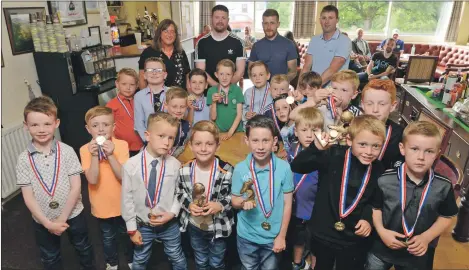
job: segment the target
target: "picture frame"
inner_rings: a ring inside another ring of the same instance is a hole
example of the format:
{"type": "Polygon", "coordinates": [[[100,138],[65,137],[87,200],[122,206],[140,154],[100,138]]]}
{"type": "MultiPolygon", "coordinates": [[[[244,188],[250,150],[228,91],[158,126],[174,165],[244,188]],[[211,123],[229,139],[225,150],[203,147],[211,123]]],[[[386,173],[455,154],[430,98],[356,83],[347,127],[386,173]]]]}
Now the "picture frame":
{"type": "Polygon", "coordinates": [[[96,33],[97,33],[99,37],[99,45],[102,45],[102,41],[100,29],[100,26],[90,26],[92,27],[88,27],[89,36],[91,36],[96,33]]]}
{"type": "Polygon", "coordinates": [[[13,55],[18,55],[33,52],[34,50],[34,46],[31,34],[30,27],[30,22],[29,15],[35,13],[45,13],[45,8],[41,7],[20,7],[16,8],[3,8],[7,30],[13,55]]]}
{"type": "Polygon", "coordinates": [[[58,13],[62,24],[64,28],[82,25],[87,25],[87,18],[86,1],[48,1],[49,14],[53,14],[58,13]]]}

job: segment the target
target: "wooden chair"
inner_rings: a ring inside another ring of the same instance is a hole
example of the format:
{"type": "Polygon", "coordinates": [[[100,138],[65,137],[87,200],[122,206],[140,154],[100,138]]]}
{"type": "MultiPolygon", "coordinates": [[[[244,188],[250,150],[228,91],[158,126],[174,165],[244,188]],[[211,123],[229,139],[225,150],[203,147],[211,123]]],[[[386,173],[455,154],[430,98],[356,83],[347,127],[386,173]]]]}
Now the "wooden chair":
{"type": "Polygon", "coordinates": [[[460,191],[462,185],[463,179],[463,175],[462,171],[459,166],[455,163],[448,157],[444,155],[441,155],[439,159],[436,162],[434,166],[434,171],[439,174],[449,179],[453,185],[454,193],[456,199],[460,196],[461,196],[460,191]]]}
{"type": "Polygon", "coordinates": [[[409,81],[417,83],[422,83],[427,82],[430,84],[433,80],[438,60],[438,57],[434,56],[410,56],[409,59],[406,71],[404,78],[404,85],[409,81]]]}

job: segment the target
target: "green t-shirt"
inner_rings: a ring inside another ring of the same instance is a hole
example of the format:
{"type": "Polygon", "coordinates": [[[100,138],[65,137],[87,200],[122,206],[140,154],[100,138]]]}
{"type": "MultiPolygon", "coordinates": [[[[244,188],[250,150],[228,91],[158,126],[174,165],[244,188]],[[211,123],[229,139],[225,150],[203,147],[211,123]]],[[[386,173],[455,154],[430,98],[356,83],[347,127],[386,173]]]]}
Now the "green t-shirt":
{"type": "MultiPolygon", "coordinates": [[[[236,85],[232,84],[229,89],[228,96],[228,104],[220,103],[217,104],[217,117],[215,122],[221,132],[228,132],[232,125],[236,117],[237,113],[237,104],[240,104],[244,103],[244,97],[241,89],[236,85]]],[[[218,86],[213,86],[208,89],[207,96],[207,104],[209,107],[212,103],[212,95],[218,92],[218,86]]],[[[240,123],[236,129],[236,133],[237,132],[243,131],[242,122],[241,120],[240,123]]]]}

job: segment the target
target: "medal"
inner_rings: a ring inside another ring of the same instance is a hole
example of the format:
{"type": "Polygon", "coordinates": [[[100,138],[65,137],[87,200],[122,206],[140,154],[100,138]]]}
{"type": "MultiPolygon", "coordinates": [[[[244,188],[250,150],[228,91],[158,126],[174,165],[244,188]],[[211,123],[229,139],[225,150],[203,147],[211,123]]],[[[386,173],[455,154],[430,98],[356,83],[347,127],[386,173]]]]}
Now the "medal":
{"type": "Polygon", "coordinates": [[[422,193],[419,204],[416,218],[414,223],[410,228],[407,224],[404,213],[405,213],[406,203],[406,166],[405,162],[399,166],[398,171],[398,176],[400,184],[400,196],[402,221],[402,225],[404,233],[406,237],[406,241],[412,237],[416,225],[424,204],[429,193],[430,192],[431,184],[434,178],[434,172],[431,168],[429,172],[429,177],[428,181],[423,190],[422,193]]]}
{"type": "Polygon", "coordinates": [[[124,103],[119,96],[120,95],[117,95],[117,99],[123,107],[127,114],[132,120],[134,119],[130,112],[127,108],[124,103]]]}
{"type": "Polygon", "coordinates": [[[143,151],[141,161],[142,176],[146,189],[147,193],[146,198],[149,204],[151,209],[153,209],[159,202],[160,197],[164,179],[165,169],[165,162],[166,162],[163,157],[163,160],[158,177],[159,178],[152,180],[154,179],[150,179],[146,178],[149,177],[147,172],[146,153],[146,149],[143,149],[143,151]],[[153,181],[151,180],[155,181],[157,180],[156,185],[155,193],[152,201],[148,192],[148,189],[149,181],[153,181]]]}
{"type": "MultiPolygon", "coordinates": [[[[219,159],[215,158],[211,168],[209,181],[208,183],[206,201],[207,203],[211,198],[213,190],[213,185],[215,182],[216,173],[218,169],[218,160],[219,159]]],[[[194,160],[191,165],[190,172],[190,177],[192,185],[193,187],[196,183],[196,179],[195,168],[197,166],[196,161],[197,160],[194,160]]]]}
{"type": "MultiPolygon", "coordinates": [[[[150,103],[155,110],[153,111],[155,112],[159,111],[163,112],[164,110],[164,104],[160,101],[154,102],[154,95],[150,88],[149,90],[150,96],[150,103]],[[156,104],[156,106],[158,110],[156,110],[155,106],[156,104]]],[[[160,93],[160,97],[166,90],[166,86],[163,86],[163,90],[160,93]]]]}
{"type": "Polygon", "coordinates": [[[392,131],[392,127],[393,126],[389,125],[387,130],[386,133],[386,138],[383,146],[382,147],[381,151],[377,159],[381,161],[383,157],[389,143],[392,131]]]}
{"type": "MultiPolygon", "coordinates": [[[[258,201],[265,218],[267,219],[271,216],[274,205],[274,169],[272,156],[269,162],[269,196],[270,210],[267,212],[265,204],[260,188],[259,183],[255,169],[255,163],[254,158],[251,159],[250,168],[251,173],[256,194],[257,194],[258,201]]],[[[270,230],[271,225],[266,221],[261,224],[261,227],[265,230],[270,230]]]]}
{"type": "Polygon", "coordinates": [[[99,161],[105,160],[106,159],[107,161],[107,157],[105,153],[102,148],[103,143],[107,140],[106,139],[104,136],[99,136],[95,139],[98,146],[98,155],[99,161]]]}
{"type": "Polygon", "coordinates": [[[372,165],[368,165],[367,170],[363,177],[361,185],[358,191],[356,196],[350,205],[346,207],[347,190],[348,186],[349,176],[351,164],[351,148],[348,148],[345,154],[345,157],[343,171],[341,185],[341,189],[339,203],[339,214],[340,220],[334,224],[334,228],[339,231],[343,231],[345,228],[345,224],[341,221],[346,217],[351,214],[358,204],[359,201],[363,195],[370,178],[372,165]]]}
{"type": "Polygon", "coordinates": [[[335,119],[336,119],[337,114],[336,109],[335,101],[333,97],[329,96],[327,99],[328,108],[329,108],[331,115],[332,118],[335,119]]]}
{"type": "MultiPolygon", "coordinates": [[[[259,109],[259,113],[264,110],[265,105],[266,101],[268,94],[267,96],[269,89],[269,84],[267,83],[266,87],[265,87],[263,99],[261,105],[259,109]]],[[[256,89],[254,86],[252,89],[252,93],[250,105],[250,112],[252,112],[254,111],[255,95],[256,89]]]]}
{"type": "MultiPolygon", "coordinates": [[[[183,138],[182,123],[179,124],[179,129],[177,137],[178,137],[177,142],[178,140],[177,144],[174,144],[172,148],[169,151],[169,155],[172,155],[176,149],[179,145],[181,141],[182,136],[183,138]]],[[[176,140],[175,141],[176,143],[176,140]]]]}
{"type": "Polygon", "coordinates": [[[49,204],[49,208],[53,209],[57,209],[59,207],[59,203],[56,201],[51,201],[49,204]]]}
{"type": "Polygon", "coordinates": [[[228,95],[221,87],[221,85],[219,85],[219,92],[222,98],[222,103],[225,103],[223,104],[228,105],[228,95]]]}
{"type": "Polygon", "coordinates": [[[192,104],[195,110],[198,111],[202,111],[204,109],[205,105],[205,100],[203,96],[202,97],[198,99],[194,99],[192,104]]]}
{"type": "Polygon", "coordinates": [[[261,225],[261,226],[264,230],[268,231],[272,228],[271,227],[270,223],[269,223],[265,221],[266,222],[262,222],[261,225]]]}

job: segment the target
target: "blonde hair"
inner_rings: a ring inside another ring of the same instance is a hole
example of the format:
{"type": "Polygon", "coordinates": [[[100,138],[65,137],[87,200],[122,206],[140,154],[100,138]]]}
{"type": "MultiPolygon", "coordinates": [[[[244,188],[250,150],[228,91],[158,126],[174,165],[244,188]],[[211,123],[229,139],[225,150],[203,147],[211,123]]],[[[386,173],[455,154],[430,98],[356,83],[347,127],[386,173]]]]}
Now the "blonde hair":
{"type": "MultiPolygon", "coordinates": [[[[103,106],[96,106],[90,109],[89,109],[85,115],[85,122],[88,124],[90,120],[98,116],[106,115],[110,115],[113,116],[112,108],[111,110],[110,108],[103,106]]],[[[114,117],[113,120],[114,122],[114,117]]]]}
{"type": "Polygon", "coordinates": [[[324,118],[322,114],[317,108],[313,107],[307,107],[299,110],[295,119],[295,126],[297,126],[303,123],[308,127],[319,128],[323,129],[324,123],[324,118]]]}
{"type": "Polygon", "coordinates": [[[152,62],[157,62],[161,64],[162,66],[163,71],[166,72],[166,67],[162,58],[158,57],[150,57],[146,59],[144,63],[144,68],[146,68],[147,64],[147,63],[152,62]]]}
{"type": "Polygon", "coordinates": [[[35,98],[28,102],[24,109],[24,121],[26,121],[29,113],[34,112],[43,113],[43,114],[57,118],[57,108],[54,102],[50,97],[46,96],[43,96],[35,98]]]}
{"type": "Polygon", "coordinates": [[[149,115],[147,123],[147,131],[154,125],[159,122],[164,121],[174,127],[178,127],[180,123],[180,120],[177,118],[165,112],[157,112],[149,115]]]}
{"type": "Polygon", "coordinates": [[[283,74],[278,74],[274,75],[271,79],[271,83],[274,83],[279,84],[286,81],[287,82],[288,82],[288,78],[287,75],[283,74]]]}
{"type": "Polygon", "coordinates": [[[219,61],[216,67],[216,70],[218,73],[220,66],[229,67],[231,68],[233,73],[235,72],[236,68],[234,62],[229,59],[223,59],[219,61]]]}
{"type": "Polygon", "coordinates": [[[262,61],[257,61],[253,62],[250,66],[249,64],[248,70],[248,74],[250,78],[251,77],[251,73],[253,68],[256,67],[260,67],[260,66],[264,67],[267,73],[267,74],[271,74],[270,73],[268,66],[262,61]]]}
{"type": "Polygon", "coordinates": [[[166,94],[165,101],[167,105],[171,100],[178,98],[185,99],[187,100],[188,96],[188,95],[187,91],[177,86],[173,86],[175,87],[170,87],[167,93],[166,94]]]}
{"type": "Polygon", "coordinates": [[[218,128],[214,122],[206,120],[203,120],[198,122],[192,127],[191,131],[190,142],[192,142],[195,134],[197,132],[203,132],[205,131],[211,133],[214,137],[217,144],[219,143],[219,135],[220,133],[218,128]]]}
{"type": "Polygon", "coordinates": [[[393,81],[388,79],[387,80],[377,79],[373,79],[367,84],[366,85],[362,91],[361,97],[363,101],[366,91],[373,89],[378,90],[382,90],[387,92],[390,94],[392,103],[396,101],[396,89],[395,85],[393,81]]]}
{"type": "Polygon", "coordinates": [[[122,75],[126,75],[134,78],[135,82],[135,84],[138,84],[139,79],[137,74],[135,70],[131,68],[123,68],[118,72],[117,77],[117,81],[119,81],[121,79],[122,75]]]}
{"type": "Polygon", "coordinates": [[[320,88],[322,85],[322,80],[321,76],[317,73],[313,71],[308,71],[310,72],[306,72],[300,75],[299,80],[299,86],[304,89],[308,86],[312,88],[320,88]]]}
{"type": "Polygon", "coordinates": [[[427,137],[433,137],[437,138],[438,142],[438,149],[440,146],[442,141],[442,137],[440,132],[437,126],[434,124],[430,122],[426,121],[415,121],[407,125],[403,132],[402,139],[402,143],[403,141],[404,145],[409,135],[419,135],[427,137]]]}
{"type": "Polygon", "coordinates": [[[331,80],[331,82],[348,82],[352,83],[353,87],[354,87],[354,91],[357,91],[358,88],[360,83],[359,78],[356,72],[351,70],[342,70],[332,75],[331,80]]]}
{"type": "Polygon", "coordinates": [[[361,115],[354,118],[351,123],[348,129],[348,133],[352,141],[362,131],[368,131],[375,135],[380,137],[384,141],[385,135],[386,137],[386,132],[384,123],[374,116],[370,115],[361,115]]]}

